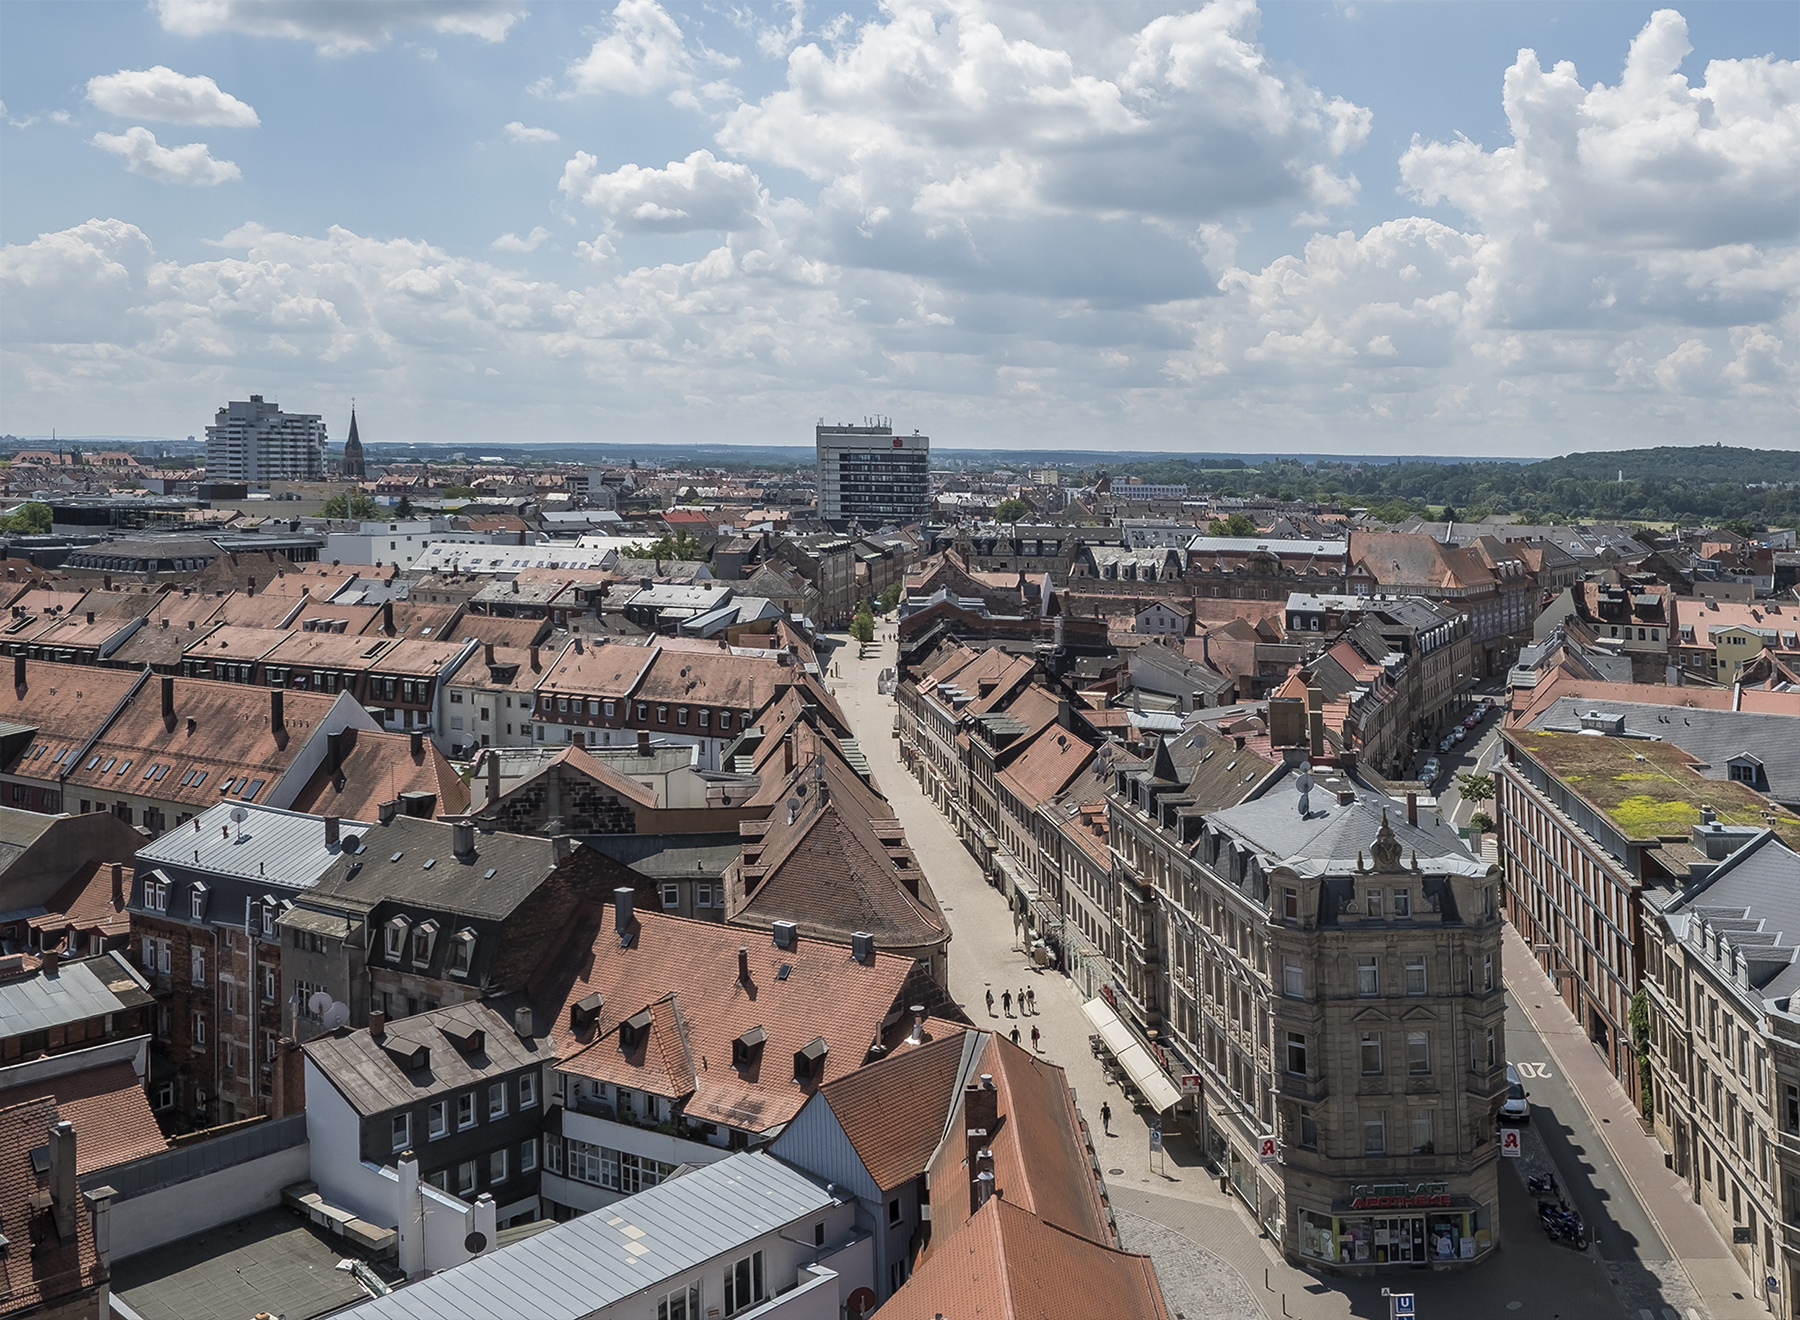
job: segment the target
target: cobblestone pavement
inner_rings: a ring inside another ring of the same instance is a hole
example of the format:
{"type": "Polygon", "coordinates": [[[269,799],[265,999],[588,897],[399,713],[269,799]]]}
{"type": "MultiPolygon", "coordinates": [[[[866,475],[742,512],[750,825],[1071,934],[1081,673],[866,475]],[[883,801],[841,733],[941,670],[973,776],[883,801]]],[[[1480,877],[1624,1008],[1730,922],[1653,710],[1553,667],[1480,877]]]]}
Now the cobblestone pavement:
{"type": "Polygon", "coordinates": [[[1017,943],[1009,907],[899,760],[893,729],[894,700],[875,691],[878,671],[896,662],[891,626],[884,623],[867,660],[859,660],[854,642],[835,652],[831,685],[951,924],[950,990],[972,1021],[989,1030],[1019,1029],[1028,1048],[1033,1024],[1042,1031],[1041,1054],[1064,1069],[1079,1108],[1091,1126],[1109,1193],[1133,1249],[1149,1251],[1172,1305],[1187,1316],[1267,1316],[1271,1320],[1387,1320],[1381,1286],[1417,1293],[1422,1317],[1454,1316],[1469,1320],[1708,1320],[1675,1261],[1606,1260],[1596,1248],[1582,1254],[1546,1239],[1521,1172],[1501,1170],[1502,1255],[1488,1266],[1470,1271],[1414,1271],[1368,1279],[1326,1278],[1289,1266],[1243,1205],[1207,1171],[1191,1134],[1170,1122],[1161,1157],[1149,1153],[1149,1112],[1135,1110],[1088,1050],[1089,1027],[1073,982],[1032,967],[1017,943]],[[1004,1013],[999,996],[1025,988],[1036,990],[1037,1014],[1004,1013]],[[1111,1136],[1101,1132],[1101,1103],[1112,1110],[1111,1136]],[[984,998],[990,988],[997,1002],[990,1016],[984,998]]]}

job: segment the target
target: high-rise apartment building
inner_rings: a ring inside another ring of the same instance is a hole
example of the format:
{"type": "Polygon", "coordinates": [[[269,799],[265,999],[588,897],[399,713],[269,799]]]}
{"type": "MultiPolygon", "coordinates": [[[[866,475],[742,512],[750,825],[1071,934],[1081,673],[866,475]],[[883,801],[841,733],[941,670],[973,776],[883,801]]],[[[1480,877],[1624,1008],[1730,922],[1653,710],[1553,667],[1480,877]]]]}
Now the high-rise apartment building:
{"type": "Polygon", "coordinates": [[[819,517],[832,525],[856,522],[869,530],[890,524],[902,525],[921,521],[930,510],[929,438],[920,434],[896,435],[888,424],[859,426],[822,424],[815,428],[819,517]]]}
{"type": "Polygon", "coordinates": [[[218,410],[214,424],[207,427],[207,474],[209,481],[267,482],[273,480],[322,480],[324,473],[327,430],[319,414],[287,414],[258,395],[251,395],[248,401],[233,401],[218,410]]]}

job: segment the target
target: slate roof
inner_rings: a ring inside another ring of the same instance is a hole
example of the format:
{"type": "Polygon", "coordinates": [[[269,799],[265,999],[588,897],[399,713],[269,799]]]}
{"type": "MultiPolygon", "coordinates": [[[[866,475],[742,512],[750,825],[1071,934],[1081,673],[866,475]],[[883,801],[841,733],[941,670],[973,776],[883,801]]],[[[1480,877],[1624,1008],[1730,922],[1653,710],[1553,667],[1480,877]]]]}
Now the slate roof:
{"type": "Polygon", "coordinates": [[[1701,921],[1720,932],[1724,943],[1735,949],[1748,965],[1747,978],[1757,1000],[1790,998],[1800,986],[1800,892],[1794,882],[1800,875],[1800,853],[1770,832],[1764,832],[1733,854],[1709,876],[1681,890],[1666,909],[1673,934],[1710,962],[1711,954],[1702,948],[1699,927],[1701,921]]]}
{"type": "Polygon", "coordinates": [[[580,1320],[728,1253],[768,1233],[843,1202],[844,1194],[827,1191],[824,1183],[763,1152],[752,1151],[706,1165],[640,1193],[343,1312],[347,1320],[489,1320],[497,1316],[528,1315],[535,1320],[580,1320]]]}
{"type": "MultiPolygon", "coordinates": [[[[474,853],[460,858],[454,852],[454,826],[447,822],[397,815],[390,822],[355,828],[362,840],[356,853],[340,855],[320,880],[315,898],[372,903],[386,902],[502,920],[539,887],[554,868],[554,846],[548,838],[476,832],[474,853]]],[[[341,827],[346,836],[352,831],[350,822],[341,827]]]]}
{"type": "Polygon", "coordinates": [[[1091,1320],[1102,1315],[1111,1320],[1168,1320],[1169,1314],[1150,1258],[1108,1248],[1045,1222],[1007,1198],[995,1198],[941,1243],[881,1309],[884,1320],[931,1320],[943,1316],[980,1317],[984,1320],[1091,1320]]]}
{"type": "Polygon", "coordinates": [[[551,1056],[547,1040],[520,1038],[509,1013],[503,1015],[496,1007],[510,1009],[515,1000],[503,998],[492,1003],[459,1003],[389,1022],[379,1042],[368,1029],[339,1028],[301,1046],[312,1063],[355,1110],[365,1118],[403,1108],[547,1062],[551,1056]],[[429,1052],[426,1066],[416,1070],[402,1064],[390,1050],[408,1054],[421,1046],[429,1052]],[[465,1052],[457,1042],[476,1030],[482,1033],[482,1049],[465,1052]]]}
{"type": "Polygon", "coordinates": [[[814,1039],[823,1035],[830,1047],[820,1079],[824,1083],[862,1065],[898,999],[915,960],[879,950],[869,963],[856,962],[847,946],[802,936],[794,949],[780,949],[767,935],[637,908],[633,915],[630,942],[621,948],[613,906],[587,905],[558,958],[544,960],[532,991],[539,1007],[546,1010],[558,1057],[572,1060],[578,1050],[611,1033],[619,1023],[674,991],[680,995],[690,1050],[698,1067],[695,1093],[685,1109],[688,1118],[759,1132],[790,1120],[813,1088],[795,1082],[791,1056],[814,1039]],[[732,1068],[732,1041],[758,1025],[767,1033],[758,1067],[732,1068]],[[605,1002],[597,1020],[578,1031],[571,1026],[570,1007],[597,991],[605,1002]],[[748,949],[750,985],[738,982],[738,948],[748,949]]]}

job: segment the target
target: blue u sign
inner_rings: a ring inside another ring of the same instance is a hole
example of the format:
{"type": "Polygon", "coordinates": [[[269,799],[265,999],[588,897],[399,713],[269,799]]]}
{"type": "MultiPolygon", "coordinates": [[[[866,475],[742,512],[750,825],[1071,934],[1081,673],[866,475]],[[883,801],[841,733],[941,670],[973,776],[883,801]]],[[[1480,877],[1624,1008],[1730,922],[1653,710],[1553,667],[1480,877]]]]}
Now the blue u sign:
{"type": "Polygon", "coordinates": [[[1394,1294],[1391,1298],[1394,1320],[1406,1320],[1416,1315],[1413,1294],[1394,1294]]]}

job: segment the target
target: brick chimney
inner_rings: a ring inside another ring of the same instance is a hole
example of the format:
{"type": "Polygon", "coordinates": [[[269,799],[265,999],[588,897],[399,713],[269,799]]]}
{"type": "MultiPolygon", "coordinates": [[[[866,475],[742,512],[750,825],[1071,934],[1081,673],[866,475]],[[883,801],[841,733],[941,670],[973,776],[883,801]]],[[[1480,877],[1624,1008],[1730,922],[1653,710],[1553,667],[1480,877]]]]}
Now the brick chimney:
{"type": "Polygon", "coordinates": [[[284,699],[284,692],[279,688],[270,690],[270,722],[271,730],[278,733],[285,732],[284,699]]]}
{"type": "MultiPolygon", "coordinates": [[[[272,1121],[305,1110],[304,1055],[296,1041],[285,1036],[278,1042],[272,1066],[272,1089],[270,1115],[272,1121]]],[[[371,1031],[374,1035],[376,1014],[371,1014],[371,1031]]]]}
{"type": "Polygon", "coordinates": [[[126,905],[125,889],[122,863],[115,862],[111,864],[112,899],[115,910],[123,910],[126,905]]]}
{"type": "Polygon", "coordinates": [[[49,1124],[49,1189],[52,1213],[58,1237],[64,1245],[74,1242],[78,1233],[80,1205],[77,1180],[76,1135],[73,1125],[65,1119],[49,1124]]]}
{"type": "Polygon", "coordinates": [[[370,1012],[368,1025],[371,1037],[378,1042],[385,1037],[385,1028],[386,1018],[385,1013],[380,1010],[374,1010],[370,1012]]]}
{"type": "Polygon", "coordinates": [[[650,733],[646,730],[639,730],[637,734],[637,751],[639,756],[647,756],[651,753],[650,740],[650,733]]]}

